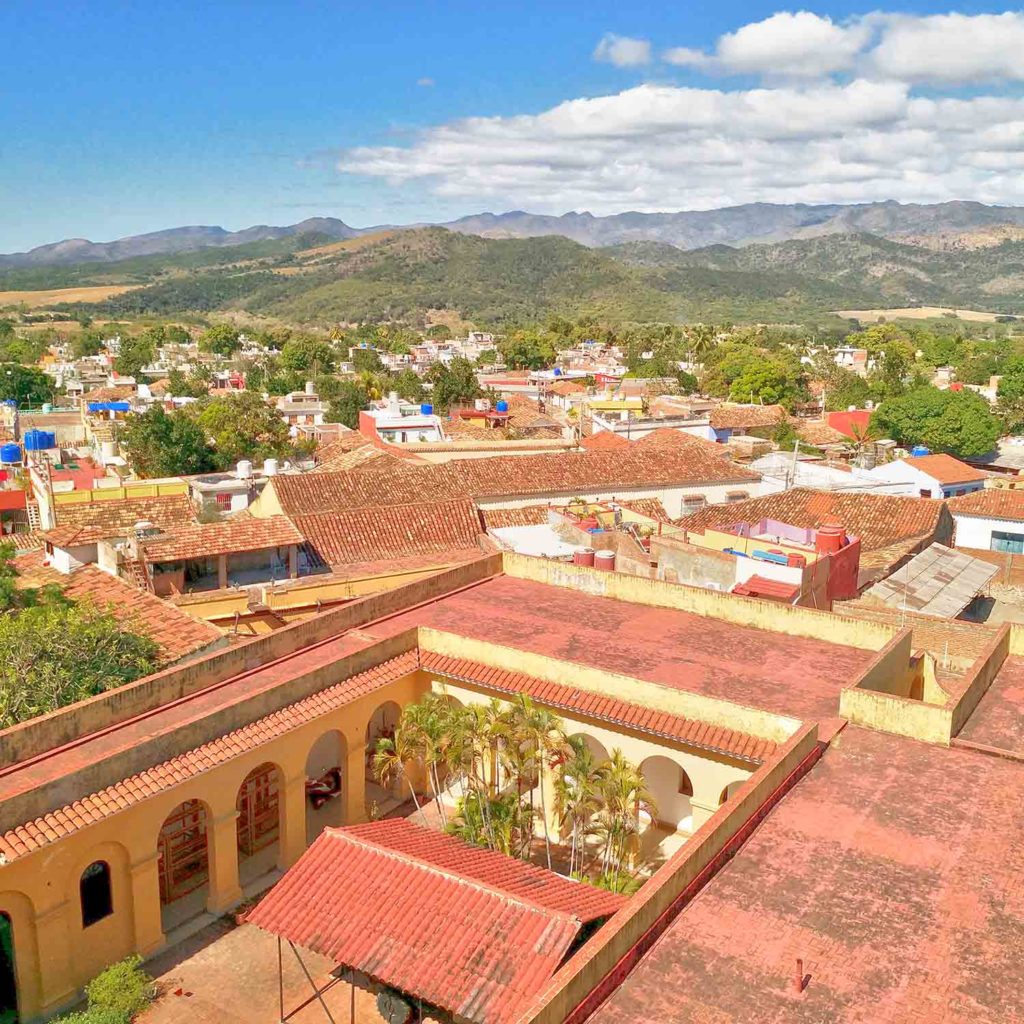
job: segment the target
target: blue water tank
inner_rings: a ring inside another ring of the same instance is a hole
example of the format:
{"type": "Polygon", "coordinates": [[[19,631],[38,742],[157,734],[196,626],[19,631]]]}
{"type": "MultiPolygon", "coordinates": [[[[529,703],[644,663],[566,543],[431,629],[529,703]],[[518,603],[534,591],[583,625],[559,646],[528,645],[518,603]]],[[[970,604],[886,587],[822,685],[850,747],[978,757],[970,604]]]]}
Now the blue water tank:
{"type": "Polygon", "coordinates": [[[910,453],[912,457],[920,457],[930,455],[930,450],[926,446],[920,445],[916,445],[911,449],[910,453]]]}
{"type": "Polygon", "coordinates": [[[497,412],[502,413],[507,413],[509,409],[508,401],[502,399],[495,402],[495,408],[497,412]]]}
{"type": "Polygon", "coordinates": [[[555,367],[553,370],[553,375],[556,376],[560,376],[562,375],[562,371],[560,367],[555,367]]]}
{"type": "Polygon", "coordinates": [[[420,406],[420,411],[422,415],[427,416],[431,416],[433,413],[433,407],[431,403],[423,402],[420,406]]]}
{"type": "Polygon", "coordinates": [[[15,399],[5,399],[2,403],[3,405],[16,408],[18,405],[18,401],[15,399]]]}
{"type": "Polygon", "coordinates": [[[116,401],[114,402],[107,403],[107,407],[110,411],[119,412],[129,412],[131,407],[129,402],[123,401],[116,401]]]}
{"type": "Polygon", "coordinates": [[[25,449],[29,451],[41,451],[56,448],[56,440],[54,432],[35,429],[27,432],[24,438],[25,449]]]}
{"type": "Polygon", "coordinates": [[[0,446],[0,463],[7,465],[16,464],[20,464],[22,460],[22,454],[20,445],[16,443],[7,443],[0,446]]]}

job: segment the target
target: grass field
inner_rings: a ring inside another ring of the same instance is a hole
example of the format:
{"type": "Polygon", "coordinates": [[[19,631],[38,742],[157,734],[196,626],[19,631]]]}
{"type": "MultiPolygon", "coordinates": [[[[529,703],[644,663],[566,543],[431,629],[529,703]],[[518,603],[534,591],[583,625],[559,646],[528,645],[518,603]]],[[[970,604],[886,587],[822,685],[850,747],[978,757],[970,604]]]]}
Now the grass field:
{"type": "Polygon", "coordinates": [[[875,322],[884,316],[887,320],[900,319],[936,319],[946,317],[950,314],[955,314],[958,319],[973,322],[995,322],[999,314],[976,310],[954,309],[947,307],[924,306],[903,308],[836,311],[835,315],[848,319],[856,319],[863,322],[875,322]]]}
{"type": "Polygon", "coordinates": [[[97,286],[75,287],[43,290],[0,291],[0,307],[12,305],[24,305],[32,309],[55,305],[60,303],[83,302],[98,302],[134,289],[139,285],[103,285],[97,286]]]}

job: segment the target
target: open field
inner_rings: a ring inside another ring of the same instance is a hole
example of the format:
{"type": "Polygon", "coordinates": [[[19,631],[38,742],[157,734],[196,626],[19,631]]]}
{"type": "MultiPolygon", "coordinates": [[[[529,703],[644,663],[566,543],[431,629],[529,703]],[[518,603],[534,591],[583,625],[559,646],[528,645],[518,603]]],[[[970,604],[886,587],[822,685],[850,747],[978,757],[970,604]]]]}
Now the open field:
{"type": "Polygon", "coordinates": [[[7,291],[0,291],[0,306],[24,304],[30,308],[39,308],[67,302],[98,302],[138,288],[138,285],[101,285],[97,286],[74,287],[59,289],[7,291]]]}
{"type": "Polygon", "coordinates": [[[875,322],[882,317],[889,319],[933,319],[945,317],[953,312],[959,320],[975,322],[995,322],[999,314],[977,310],[955,309],[949,307],[923,306],[902,308],[835,311],[835,315],[848,319],[855,319],[866,322],[875,322]]]}

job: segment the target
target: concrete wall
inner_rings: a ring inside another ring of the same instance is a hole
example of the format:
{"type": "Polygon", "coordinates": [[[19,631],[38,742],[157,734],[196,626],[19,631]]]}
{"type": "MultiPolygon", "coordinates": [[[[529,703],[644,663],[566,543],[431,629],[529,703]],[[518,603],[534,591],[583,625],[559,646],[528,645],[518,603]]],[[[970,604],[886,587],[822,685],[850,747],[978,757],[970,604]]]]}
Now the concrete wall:
{"type": "Polygon", "coordinates": [[[735,557],[716,551],[682,542],[680,533],[667,538],[651,537],[651,554],[657,561],[657,579],[667,582],[696,586],[727,592],[731,590],[735,582],[735,557]]]}
{"type": "Polygon", "coordinates": [[[817,610],[785,606],[776,603],[721,594],[695,587],[690,587],[508,553],[503,554],[505,574],[550,585],[579,590],[590,595],[616,598],[638,604],[672,608],[756,628],[814,638],[867,650],[879,651],[899,632],[898,628],[871,621],[851,618],[817,610]]]}
{"type": "Polygon", "coordinates": [[[955,547],[960,548],[973,548],[985,550],[991,550],[992,531],[997,531],[1024,538],[1024,522],[1014,522],[1005,520],[959,515],[953,513],[955,525],[955,547]]]}
{"type": "Polygon", "coordinates": [[[721,862],[721,856],[740,831],[758,814],[817,751],[817,726],[804,726],[784,747],[777,759],[758,770],[676,854],[672,856],[608,923],[554,975],[550,983],[517,1018],[516,1024],[558,1024],[582,1022],[599,1004],[601,983],[620,974],[624,959],[638,958],[683,907],[721,862]],[[594,1001],[585,1003],[594,994],[594,1001]]]}

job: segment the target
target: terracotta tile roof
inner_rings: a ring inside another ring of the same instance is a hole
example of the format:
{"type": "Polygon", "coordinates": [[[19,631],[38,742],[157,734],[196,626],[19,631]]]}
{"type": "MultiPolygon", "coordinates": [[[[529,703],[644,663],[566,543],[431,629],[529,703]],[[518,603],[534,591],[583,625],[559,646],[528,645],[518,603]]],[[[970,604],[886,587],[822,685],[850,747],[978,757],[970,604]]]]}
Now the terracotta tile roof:
{"type": "Polygon", "coordinates": [[[43,553],[39,550],[17,556],[13,563],[18,575],[17,586],[34,588],[52,584],[60,587],[65,597],[76,602],[88,599],[100,609],[109,610],[123,627],[150,636],[159,646],[162,665],[170,664],[223,639],[223,634],[215,627],[190,615],[185,611],[91,565],[86,565],[67,575],[43,564],[43,553]]]}
{"type": "Polygon", "coordinates": [[[10,860],[26,855],[123,810],[275,739],[302,725],[375,691],[415,671],[419,665],[417,651],[410,651],[354,676],[258,720],[59,809],[0,835],[0,853],[10,860]]]}
{"type": "Polygon", "coordinates": [[[166,562],[261,550],[303,544],[304,537],[287,516],[274,516],[261,519],[248,515],[213,523],[197,524],[173,530],[168,537],[145,541],[146,562],[166,562]]]}
{"type": "Polygon", "coordinates": [[[732,593],[744,596],[783,600],[788,603],[800,593],[800,585],[776,580],[754,574],[745,581],[733,587],[732,593]]]}
{"type": "Polygon", "coordinates": [[[924,456],[910,456],[902,461],[931,477],[943,485],[951,485],[988,479],[987,473],[966,464],[948,454],[938,453],[924,456]]]}
{"type": "Polygon", "coordinates": [[[617,502],[622,507],[659,522],[670,523],[673,522],[659,499],[651,498],[640,498],[617,502]]]}
{"type": "Polygon", "coordinates": [[[586,391],[585,386],[573,380],[558,380],[548,385],[546,389],[549,393],[563,397],[574,394],[582,393],[586,391]]]}
{"type": "Polygon", "coordinates": [[[819,420],[797,419],[790,420],[798,437],[806,443],[815,446],[848,443],[849,437],[826,423],[819,420]]]}
{"type": "Polygon", "coordinates": [[[325,563],[332,566],[463,548],[479,548],[478,539],[482,531],[479,515],[471,499],[464,498],[443,502],[369,508],[294,517],[294,524],[325,563]]]}
{"type": "Polygon", "coordinates": [[[92,402],[104,402],[124,400],[136,395],[136,385],[119,385],[93,389],[81,396],[81,400],[87,403],[92,402]]]}
{"type": "MultiPolygon", "coordinates": [[[[551,979],[582,927],[580,919],[517,897],[490,881],[485,883],[425,860],[429,847],[402,854],[374,841],[376,828],[325,830],[247,917],[249,923],[366,974],[391,987],[475,1024],[500,1024],[516,1020],[526,1003],[551,979]]],[[[509,878],[520,874],[523,862],[498,854],[509,878]]],[[[497,867],[490,874],[502,877],[497,867]]]]}
{"type": "Polygon", "coordinates": [[[1024,489],[998,488],[987,488],[947,500],[947,505],[954,516],[961,515],[1017,521],[1024,521],[1024,489]]]}
{"type": "Polygon", "coordinates": [[[490,850],[469,844],[447,834],[417,825],[406,818],[393,818],[347,827],[344,831],[382,847],[413,857],[501,890],[512,896],[554,911],[570,914],[585,922],[611,916],[627,901],[622,895],[585,885],[518,859],[510,858],[490,850]]]}
{"type": "Polygon", "coordinates": [[[710,411],[710,425],[716,429],[739,429],[744,430],[756,427],[774,426],[786,417],[785,409],[779,405],[749,405],[722,403],[710,411]]]}
{"type": "Polygon", "coordinates": [[[468,660],[421,651],[422,668],[462,680],[513,693],[524,693],[544,704],[626,726],[639,731],[671,739],[692,746],[758,763],[775,751],[776,743],[747,734],[617,699],[567,685],[542,680],[516,672],[497,669],[468,660]]]}
{"type": "Polygon", "coordinates": [[[17,552],[23,552],[39,550],[43,547],[44,542],[43,533],[38,530],[33,530],[26,533],[16,533],[3,535],[2,541],[13,543],[17,552]]]}
{"type": "Polygon", "coordinates": [[[602,430],[595,434],[590,435],[581,439],[579,446],[589,451],[630,450],[630,442],[623,436],[608,430],[602,430]]]}
{"type": "Polygon", "coordinates": [[[800,527],[816,529],[830,518],[835,518],[852,533],[861,538],[863,551],[887,547],[905,539],[925,534],[935,534],[948,514],[943,503],[927,499],[865,493],[827,492],[796,488],[787,491],[723,505],[708,506],[676,521],[676,525],[693,531],[733,524],[740,521],[755,522],[768,518],[800,527]]]}
{"type": "Polygon", "coordinates": [[[548,521],[549,510],[554,506],[546,504],[509,509],[502,509],[480,510],[484,525],[486,530],[523,526],[546,525],[548,521]]]}
{"type": "Polygon", "coordinates": [[[102,500],[79,503],[56,504],[57,526],[44,534],[45,539],[59,546],[94,543],[102,539],[123,536],[139,521],[148,521],[165,530],[196,523],[195,512],[187,494],[154,497],[102,500]]]}
{"type": "Polygon", "coordinates": [[[686,432],[668,427],[660,427],[631,443],[636,450],[663,449],[679,449],[694,450],[694,441],[706,446],[703,450],[722,458],[726,458],[729,452],[724,446],[697,437],[686,432]]]}

